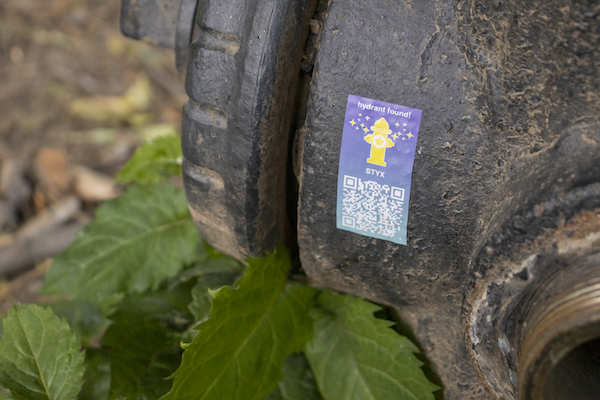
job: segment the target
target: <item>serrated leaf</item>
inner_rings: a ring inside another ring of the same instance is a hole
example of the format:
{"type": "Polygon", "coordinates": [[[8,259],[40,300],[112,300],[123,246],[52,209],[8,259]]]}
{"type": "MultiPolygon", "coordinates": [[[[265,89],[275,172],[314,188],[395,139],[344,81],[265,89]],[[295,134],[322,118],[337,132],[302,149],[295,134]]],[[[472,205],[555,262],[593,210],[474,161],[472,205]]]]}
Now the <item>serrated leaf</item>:
{"type": "Polygon", "coordinates": [[[35,305],[17,305],[9,311],[7,316],[3,321],[3,333],[0,343],[0,385],[11,390],[13,396],[30,400],[72,400],[81,388],[84,369],[84,354],[80,349],[80,342],[70,330],[67,322],[56,317],[51,310],[35,305]]]}
{"type": "Polygon", "coordinates": [[[278,388],[267,397],[266,400],[323,400],[319,392],[311,369],[303,353],[290,356],[285,362],[283,366],[283,379],[278,383],[278,388]]]}
{"type": "Polygon", "coordinates": [[[82,300],[60,300],[49,304],[48,305],[57,317],[63,318],[67,321],[71,329],[82,342],[84,346],[89,347],[92,340],[96,338],[107,325],[108,321],[102,315],[100,308],[93,304],[82,300]]]}
{"type": "Polygon", "coordinates": [[[95,220],[89,224],[66,251],[54,259],[52,266],[44,278],[42,294],[66,294],[73,298],[81,299],[102,305],[114,295],[123,292],[140,292],[157,288],[164,279],[174,276],[187,264],[192,263],[200,239],[188,213],[186,199],[183,191],[165,183],[159,183],[146,186],[135,186],[115,200],[107,202],[98,209],[95,220]]]}
{"type": "Polygon", "coordinates": [[[293,353],[300,351],[311,335],[312,323],[309,313],[313,306],[316,290],[293,283],[286,283],[290,264],[289,253],[280,247],[276,252],[263,259],[247,259],[249,265],[244,276],[236,284],[236,289],[226,286],[218,290],[213,301],[209,320],[196,327],[200,332],[186,348],[180,368],[175,372],[173,389],[163,398],[173,400],[200,399],[261,400],[273,390],[281,378],[281,368],[286,358],[293,353]]]}
{"type": "Polygon", "coordinates": [[[169,282],[170,287],[174,287],[184,282],[197,279],[203,276],[215,274],[239,274],[244,268],[242,263],[230,256],[222,257],[216,259],[208,258],[208,254],[205,259],[196,262],[190,267],[181,272],[169,282]]]}
{"type": "Polygon", "coordinates": [[[122,183],[129,183],[136,182],[141,184],[157,182],[166,178],[171,175],[181,175],[181,166],[182,154],[180,137],[175,135],[156,138],[147,142],[137,149],[133,156],[116,176],[116,181],[122,183]]]}
{"type": "Polygon", "coordinates": [[[173,382],[165,379],[175,371],[181,362],[180,331],[186,328],[191,319],[179,315],[190,300],[189,286],[179,295],[178,290],[153,292],[141,295],[138,294],[127,296],[110,317],[113,323],[107,330],[100,343],[109,352],[111,377],[110,399],[125,398],[131,400],[156,399],[168,392],[173,382]],[[186,321],[179,327],[177,321],[182,319],[186,321]],[[182,294],[186,299],[180,299],[182,294]]]}
{"type": "Polygon", "coordinates": [[[305,352],[313,371],[321,393],[326,400],[342,400],[350,399],[373,400],[405,399],[434,400],[433,392],[440,388],[428,381],[420,367],[422,363],[413,355],[419,351],[412,342],[391,329],[392,322],[375,318],[373,314],[379,307],[362,299],[336,293],[327,289],[317,298],[317,307],[313,313],[315,319],[313,340],[305,347],[305,352]]]}
{"type": "Polygon", "coordinates": [[[193,300],[188,306],[188,308],[193,315],[197,323],[205,322],[209,318],[212,300],[209,290],[216,290],[223,286],[232,284],[235,280],[236,274],[213,274],[205,276],[199,278],[191,293],[193,300]]]}
{"type": "Polygon", "coordinates": [[[192,300],[188,306],[188,308],[195,318],[196,323],[201,323],[207,320],[209,316],[212,302],[212,297],[208,290],[216,290],[223,286],[233,284],[236,278],[244,267],[236,260],[229,257],[223,257],[223,258],[207,260],[194,268],[185,272],[192,271],[198,274],[197,281],[191,292],[192,300]]]}

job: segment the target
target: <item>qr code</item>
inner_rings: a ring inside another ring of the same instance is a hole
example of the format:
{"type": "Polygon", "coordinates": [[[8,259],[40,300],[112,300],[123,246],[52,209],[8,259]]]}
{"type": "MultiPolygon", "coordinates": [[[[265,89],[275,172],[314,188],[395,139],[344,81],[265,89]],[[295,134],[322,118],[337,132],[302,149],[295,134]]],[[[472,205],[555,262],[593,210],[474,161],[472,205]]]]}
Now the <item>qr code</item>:
{"type": "Polygon", "coordinates": [[[342,224],[347,227],[366,232],[374,233],[393,238],[399,230],[402,221],[405,189],[381,184],[373,181],[365,181],[356,177],[345,175],[343,183],[343,201],[342,224]]]}

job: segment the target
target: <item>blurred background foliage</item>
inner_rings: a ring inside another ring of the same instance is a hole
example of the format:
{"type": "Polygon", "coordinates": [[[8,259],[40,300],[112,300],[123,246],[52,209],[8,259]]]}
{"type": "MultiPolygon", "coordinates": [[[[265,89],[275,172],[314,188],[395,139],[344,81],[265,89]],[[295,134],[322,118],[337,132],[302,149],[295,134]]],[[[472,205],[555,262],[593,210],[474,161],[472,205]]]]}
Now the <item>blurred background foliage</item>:
{"type": "Polygon", "coordinates": [[[153,45],[129,39],[122,35],[119,28],[120,0],[1,0],[0,5],[0,275],[4,279],[0,285],[0,311],[6,311],[15,301],[28,302],[36,301],[40,278],[51,261],[42,262],[62,250],[72,239],[75,231],[87,223],[100,202],[120,194],[121,187],[114,182],[115,175],[139,145],[148,139],[179,133],[181,108],[187,97],[176,74],[173,52],[153,45]],[[31,269],[36,263],[42,268],[31,269]]]}

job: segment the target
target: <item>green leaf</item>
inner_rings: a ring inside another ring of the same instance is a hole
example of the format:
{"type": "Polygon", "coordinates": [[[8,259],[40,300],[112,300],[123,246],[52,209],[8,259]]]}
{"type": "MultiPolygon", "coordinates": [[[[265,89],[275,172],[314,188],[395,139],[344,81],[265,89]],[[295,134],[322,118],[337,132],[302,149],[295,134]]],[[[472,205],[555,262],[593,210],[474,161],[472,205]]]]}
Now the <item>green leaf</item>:
{"type": "Polygon", "coordinates": [[[0,389],[0,400],[14,400],[14,397],[12,397],[9,390],[5,389],[0,389]]]}
{"type": "Polygon", "coordinates": [[[223,286],[233,284],[236,277],[243,269],[242,264],[233,258],[227,257],[222,258],[209,260],[188,271],[198,273],[198,278],[196,284],[191,291],[192,301],[188,306],[189,311],[193,314],[196,322],[199,323],[206,321],[209,317],[213,297],[209,294],[209,290],[216,290],[223,286]]]}
{"type": "Polygon", "coordinates": [[[394,323],[376,318],[372,314],[381,308],[360,298],[339,294],[327,289],[317,299],[317,307],[313,313],[315,319],[313,340],[305,347],[305,352],[316,378],[321,393],[326,400],[354,399],[369,400],[409,399],[434,400],[433,392],[440,388],[428,381],[420,367],[422,363],[413,355],[419,351],[412,342],[389,328],[394,323]]]}
{"type": "Polygon", "coordinates": [[[266,400],[322,400],[322,399],[312,372],[304,354],[294,354],[287,359],[283,366],[283,379],[278,383],[278,388],[267,397],[266,400]]]}
{"type": "MultiPolygon", "coordinates": [[[[203,260],[197,261],[189,268],[182,271],[170,281],[170,287],[174,287],[184,282],[197,279],[204,276],[216,274],[238,274],[244,270],[242,263],[230,256],[220,257],[217,259],[212,259],[207,256],[203,260]]],[[[231,280],[230,284],[234,282],[231,280]]]]}
{"type": "Polygon", "coordinates": [[[110,369],[111,377],[110,398],[125,398],[131,400],[156,399],[168,392],[173,382],[165,379],[175,371],[181,362],[180,333],[192,320],[181,314],[190,299],[188,286],[185,299],[181,299],[177,291],[163,291],[127,296],[110,317],[113,323],[107,330],[100,343],[109,353],[111,361],[110,369]],[[183,321],[182,325],[177,323],[183,321]]]}
{"type": "Polygon", "coordinates": [[[157,288],[164,279],[174,276],[187,264],[193,262],[200,239],[189,217],[184,191],[165,183],[158,183],[147,186],[134,186],[117,199],[106,203],[98,209],[95,220],[82,231],[66,252],[55,258],[45,278],[42,290],[42,294],[66,294],[74,298],[86,300],[104,306],[114,295],[124,292],[140,292],[157,288]]]}
{"type": "Polygon", "coordinates": [[[116,181],[120,183],[127,183],[136,182],[140,184],[151,183],[157,182],[164,179],[170,175],[181,175],[181,165],[182,155],[180,137],[175,135],[163,136],[147,142],[138,149],[116,177],[116,181]]]}
{"type": "Polygon", "coordinates": [[[316,290],[293,283],[286,283],[290,264],[289,253],[283,248],[279,248],[276,252],[263,259],[250,259],[245,275],[236,283],[237,288],[223,287],[216,292],[209,319],[197,327],[200,332],[186,348],[180,368],[175,372],[173,389],[163,398],[173,400],[200,399],[261,400],[273,390],[282,376],[281,368],[286,358],[293,353],[299,351],[310,338],[312,329],[312,320],[309,313],[313,306],[316,290]]]}
{"type": "Polygon", "coordinates": [[[209,318],[212,300],[209,290],[216,290],[223,286],[232,284],[235,280],[236,274],[226,273],[220,274],[211,274],[203,276],[199,278],[191,293],[193,300],[187,307],[194,316],[196,322],[199,323],[205,322],[209,318]]]}
{"type": "Polygon", "coordinates": [[[70,330],[67,322],[56,317],[51,310],[35,305],[17,305],[9,311],[7,316],[3,321],[3,334],[0,343],[0,385],[11,390],[13,396],[30,400],[71,400],[76,396],[82,385],[82,378],[84,371],[84,354],[80,349],[80,342],[70,330]]]}
{"type": "Polygon", "coordinates": [[[107,357],[102,350],[92,349],[88,349],[86,352],[86,368],[83,379],[84,379],[84,384],[77,398],[79,400],[108,400],[108,398],[110,387],[110,363],[107,357]]]}
{"type": "Polygon", "coordinates": [[[12,400],[15,398],[10,395],[10,391],[6,390],[0,389],[0,400],[12,400]]]}
{"type": "Polygon", "coordinates": [[[102,315],[100,308],[93,304],[82,300],[60,300],[55,302],[46,304],[51,308],[55,315],[66,320],[72,330],[82,342],[85,347],[90,347],[93,340],[97,338],[106,327],[108,322],[102,315]]]}

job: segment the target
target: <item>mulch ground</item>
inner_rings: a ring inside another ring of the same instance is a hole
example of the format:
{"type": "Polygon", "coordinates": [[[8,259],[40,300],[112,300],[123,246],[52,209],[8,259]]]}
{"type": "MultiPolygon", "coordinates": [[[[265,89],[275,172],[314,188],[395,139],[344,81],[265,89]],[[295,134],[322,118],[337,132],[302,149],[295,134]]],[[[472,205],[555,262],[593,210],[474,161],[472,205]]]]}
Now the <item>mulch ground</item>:
{"type": "Polygon", "coordinates": [[[15,302],[35,302],[43,273],[51,261],[51,251],[60,251],[76,229],[86,224],[92,218],[94,209],[105,199],[113,197],[122,190],[112,179],[136,148],[148,138],[179,131],[181,107],[186,97],[176,73],[173,51],[123,37],[118,26],[120,0],[1,0],[0,5],[0,277],[0,311],[5,311],[15,302]]]}

